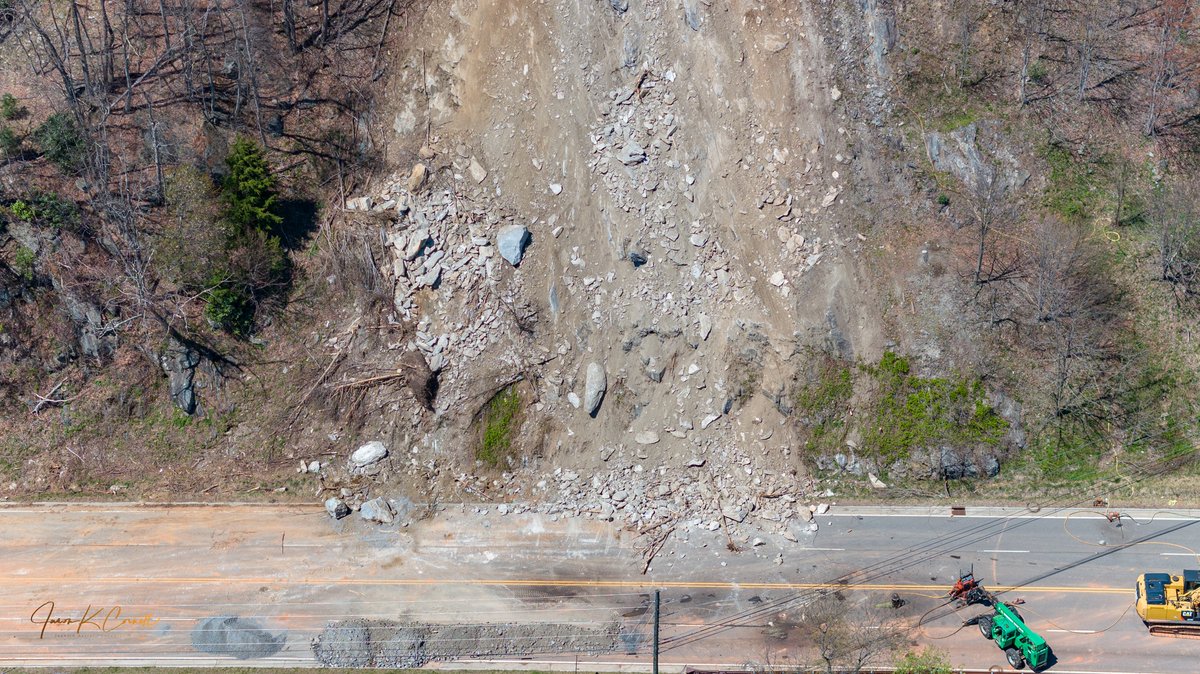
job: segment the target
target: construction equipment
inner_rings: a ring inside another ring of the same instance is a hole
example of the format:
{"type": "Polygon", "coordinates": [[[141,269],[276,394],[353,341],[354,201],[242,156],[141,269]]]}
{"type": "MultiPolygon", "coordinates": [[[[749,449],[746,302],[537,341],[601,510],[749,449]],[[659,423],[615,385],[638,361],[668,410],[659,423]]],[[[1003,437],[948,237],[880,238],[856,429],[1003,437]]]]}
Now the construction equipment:
{"type": "Polygon", "coordinates": [[[1021,669],[1027,664],[1036,672],[1048,665],[1050,650],[1046,640],[1026,625],[1014,606],[1024,602],[1019,599],[1011,603],[1002,602],[984,588],[971,572],[961,576],[948,594],[961,607],[979,604],[992,608],[992,614],[984,613],[964,621],[963,626],[976,625],[984,637],[995,641],[996,645],[1005,652],[1006,659],[1012,668],[1021,669]]]}
{"type": "Polygon", "coordinates": [[[986,592],[980,585],[978,581],[973,577],[973,570],[964,575],[960,575],[959,579],[948,593],[949,596],[956,601],[956,605],[961,608],[972,604],[981,603],[986,603],[988,596],[986,592]]]}
{"type": "Polygon", "coordinates": [[[979,616],[976,623],[984,637],[993,640],[1000,649],[1004,650],[1007,661],[1015,669],[1021,669],[1027,664],[1036,672],[1048,664],[1049,648],[1044,638],[1028,627],[1020,616],[1014,609],[1002,602],[996,602],[993,607],[995,614],[979,616]]]}
{"type": "Polygon", "coordinates": [[[1147,573],[1138,577],[1135,587],[1136,597],[1136,610],[1152,636],[1191,638],[1200,638],[1200,570],[1184,570],[1181,576],[1164,573],[1147,573]]]}

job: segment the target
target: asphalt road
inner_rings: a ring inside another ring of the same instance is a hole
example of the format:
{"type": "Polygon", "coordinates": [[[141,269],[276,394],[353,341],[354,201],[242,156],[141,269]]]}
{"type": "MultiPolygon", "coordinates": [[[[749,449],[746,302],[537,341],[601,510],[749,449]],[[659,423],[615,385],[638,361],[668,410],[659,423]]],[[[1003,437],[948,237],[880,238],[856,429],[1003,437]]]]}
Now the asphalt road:
{"type": "MultiPolygon", "coordinates": [[[[629,632],[649,636],[648,594],[663,590],[663,668],[718,667],[753,663],[798,664],[807,656],[793,636],[769,636],[765,625],[799,609],[793,599],[807,597],[841,577],[852,604],[880,605],[895,591],[908,603],[889,615],[913,625],[923,619],[915,638],[948,651],[957,666],[983,669],[1004,663],[1002,653],[971,628],[955,631],[963,618],[980,611],[938,609],[942,595],[960,571],[972,568],[988,588],[1026,601],[1021,610],[1027,622],[1049,640],[1057,659],[1051,672],[1184,672],[1196,669],[1197,641],[1151,638],[1131,609],[1133,579],[1141,572],[1199,568],[1200,530],[1194,512],[1137,513],[1118,527],[1095,512],[1047,513],[971,509],[962,517],[941,509],[831,509],[813,535],[796,526],[796,542],[761,533],[762,544],[730,552],[723,531],[673,535],[644,576],[632,533],[604,523],[568,518],[484,515],[459,505],[408,528],[374,528],[350,518],[334,525],[319,508],[284,506],[168,506],[52,504],[0,507],[0,663],[7,665],[315,665],[309,642],[329,620],[359,617],[448,622],[531,622],[553,624],[621,622],[629,632]],[[287,640],[274,655],[245,661],[198,652],[191,633],[201,619],[235,615],[287,640]]],[[[649,664],[649,640],[642,640],[636,653],[580,660],[580,667],[640,669],[649,664]]],[[[543,669],[576,661],[572,655],[548,653],[529,663],[543,669]]],[[[751,540],[757,534],[734,526],[733,534],[751,540]]]]}

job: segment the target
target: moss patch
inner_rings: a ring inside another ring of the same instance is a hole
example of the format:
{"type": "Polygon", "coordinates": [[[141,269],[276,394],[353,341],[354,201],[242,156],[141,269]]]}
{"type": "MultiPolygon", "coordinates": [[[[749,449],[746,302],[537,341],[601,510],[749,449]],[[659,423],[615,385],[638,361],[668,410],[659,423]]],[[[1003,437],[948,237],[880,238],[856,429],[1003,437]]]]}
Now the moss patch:
{"type": "Polygon", "coordinates": [[[925,378],[913,374],[908,360],[888,350],[878,364],[863,366],[862,370],[873,382],[875,389],[867,424],[863,431],[863,449],[869,454],[879,457],[883,465],[908,458],[912,450],[941,443],[961,445],[994,444],[1004,435],[1008,425],[986,402],[985,392],[980,380],[966,377],[946,378],[925,378]]]}
{"type": "Polygon", "coordinates": [[[807,378],[796,390],[792,397],[795,413],[810,432],[804,447],[810,451],[825,451],[839,447],[845,436],[847,415],[850,410],[850,400],[854,391],[855,374],[851,363],[839,360],[828,355],[822,355],[815,360],[807,378]]]}
{"type": "Polygon", "coordinates": [[[518,418],[521,408],[521,397],[515,385],[510,385],[499,392],[490,400],[485,408],[482,420],[482,436],[476,452],[476,458],[491,466],[496,467],[503,465],[511,454],[513,436],[518,426],[518,418]]]}

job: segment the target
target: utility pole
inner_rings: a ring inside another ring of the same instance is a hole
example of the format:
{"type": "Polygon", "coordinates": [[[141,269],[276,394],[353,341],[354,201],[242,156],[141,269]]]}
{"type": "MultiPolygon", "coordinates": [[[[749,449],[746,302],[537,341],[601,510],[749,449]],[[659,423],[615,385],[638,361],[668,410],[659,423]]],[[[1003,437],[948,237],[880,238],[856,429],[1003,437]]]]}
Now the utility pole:
{"type": "Polygon", "coordinates": [[[660,625],[660,590],[656,590],[654,597],[654,612],[653,635],[653,674],[659,674],[659,647],[660,625]]]}

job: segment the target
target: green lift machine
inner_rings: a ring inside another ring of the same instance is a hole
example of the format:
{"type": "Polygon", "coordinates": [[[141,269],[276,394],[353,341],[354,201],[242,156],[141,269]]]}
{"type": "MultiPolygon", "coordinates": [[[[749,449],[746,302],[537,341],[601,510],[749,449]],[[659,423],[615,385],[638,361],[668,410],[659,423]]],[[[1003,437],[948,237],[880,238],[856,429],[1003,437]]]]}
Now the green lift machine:
{"type": "Polygon", "coordinates": [[[1033,671],[1040,671],[1048,665],[1050,650],[1044,638],[1027,626],[1014,606],[998,600],[993,594],[985,590],[971,573],[967,573],[958,580],[948,595],[962,607],[978,604],[992,608],[991,613],[984,613],[964,621],[964,626],[975,624],[985,638],[992,640],[1004,652],[1009,665],[1018,670],[1028,665],[1033,671]]]}

